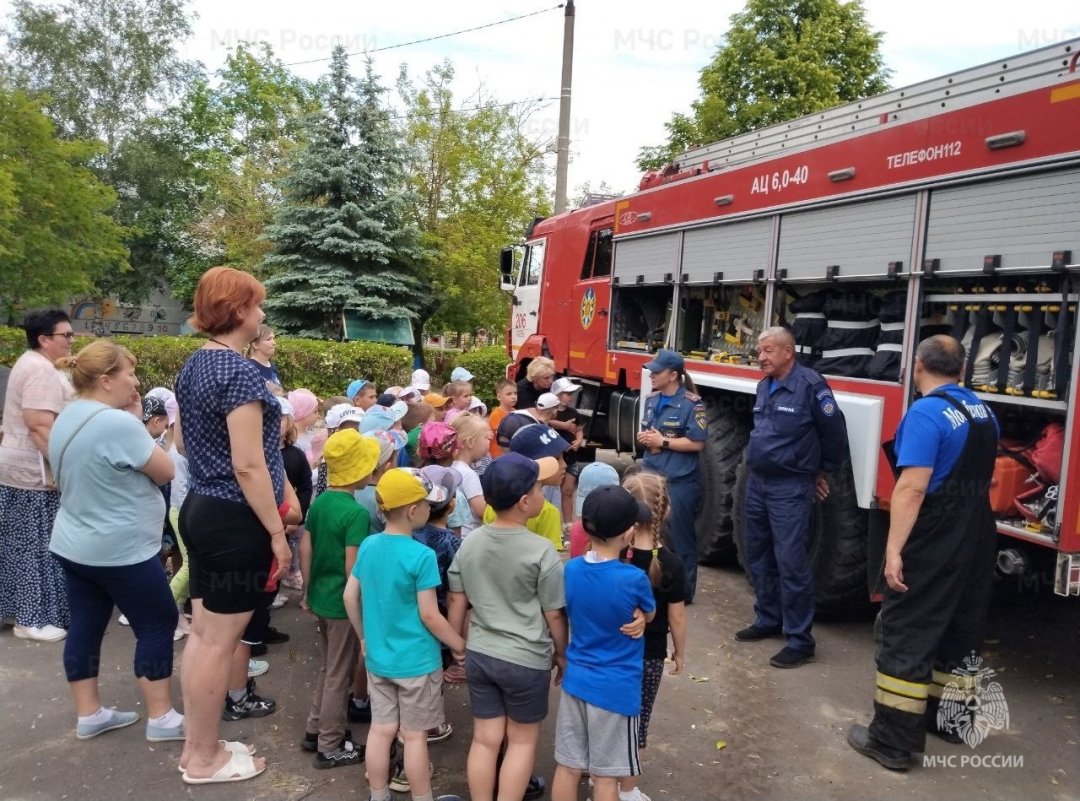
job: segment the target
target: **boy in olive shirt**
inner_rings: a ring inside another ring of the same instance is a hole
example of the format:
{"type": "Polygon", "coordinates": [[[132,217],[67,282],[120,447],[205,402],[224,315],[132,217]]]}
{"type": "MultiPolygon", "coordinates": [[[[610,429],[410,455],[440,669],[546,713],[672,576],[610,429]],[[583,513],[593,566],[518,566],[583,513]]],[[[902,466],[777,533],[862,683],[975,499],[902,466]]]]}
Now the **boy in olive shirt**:
{"type": "Polygon", "coordinates": [[[534,762],[541,723],[547,717],[551,667],[556,666],[556,682],[560,681],[567,641],[562,563],[552,543],[526,529],[525,523],[539,513],[545,501],[541,482],[557,474],[560,468],[556,459],[547,457],[536,460],[511,452],[494,460],[480,477],[485,499],[495,512],[495,521],[473,530],[459,550],[449,572],[449,619],[455,630],[463,631],[467,611],[471,607],[466,649],[466,673],[475,728],[468,761],[468,781],[472,798],[493,798],[497,781],[501,797],[523,798],[534,762]],[[497,767],[500,748],[507,734],[509,741],[501,767],[497,767]]]}
{"type": "Polygon", "coordinates": [[[309,509],[300,548],[301,564],[308,607],[318,618],[319,645],[322,661],[302,743],[303,750],[316,751],[315,768],[327,768],[361,764],[364,752],[346,738],[346,706],[360,654],[359,641],[349,621],[343,599],[343,593],[361,543],[369,534],[369,513],[354,498],[353,491],[366,486],[378,460],[380,449],[378,441],[346,427],[327,438],[323,452],[327,467],[328,489],[317,497],[309,509]]]}

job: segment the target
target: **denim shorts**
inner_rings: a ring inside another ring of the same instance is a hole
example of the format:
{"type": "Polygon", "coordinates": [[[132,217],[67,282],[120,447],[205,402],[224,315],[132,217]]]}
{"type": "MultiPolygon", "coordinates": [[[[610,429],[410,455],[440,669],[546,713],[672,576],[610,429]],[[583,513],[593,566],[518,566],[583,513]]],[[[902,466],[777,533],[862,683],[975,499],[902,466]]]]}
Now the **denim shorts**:
{"type": "Polygon", "coordinates": [[[517,723],[529,724],[543,721],[547,717],[551,676],[549,670],[540,670],[519,665],[471,650],[466,651],[466,673],[472,714],[475,718],[490,719],[505,716],[517,723]]]}

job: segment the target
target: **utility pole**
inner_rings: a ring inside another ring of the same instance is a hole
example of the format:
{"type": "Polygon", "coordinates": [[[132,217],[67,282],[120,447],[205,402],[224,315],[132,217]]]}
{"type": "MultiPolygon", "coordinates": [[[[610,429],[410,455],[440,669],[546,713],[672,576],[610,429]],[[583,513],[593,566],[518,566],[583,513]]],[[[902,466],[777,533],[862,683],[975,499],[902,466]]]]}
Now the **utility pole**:
{"type": "Polygon", "coordinates": [[[567,209],[567,179],[569,155],[571,95],[575,11],[574,0],[567,0],[564,15],[564,33],[561,86],[559,126],[557,144],[556,185],[555,190],[554,213],[559,214],[567,209]]]}

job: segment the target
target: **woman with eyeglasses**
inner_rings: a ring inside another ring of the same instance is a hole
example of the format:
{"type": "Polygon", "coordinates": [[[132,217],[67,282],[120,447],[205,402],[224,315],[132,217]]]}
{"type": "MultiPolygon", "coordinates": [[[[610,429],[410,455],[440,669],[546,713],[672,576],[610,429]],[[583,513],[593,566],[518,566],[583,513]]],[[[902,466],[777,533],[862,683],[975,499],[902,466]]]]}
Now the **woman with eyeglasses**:
{"type": "Polygon", "coordinates": [[[63,570],[47,549],[59,506],[59,493],[52,476],[48,458],[49,437],[54,421],[75,394],[66,376],[53,365],[56,360],[71,355],[73,332],[69,316],[60,310],[30,312],[23,321],[29,349],[16,361],[9,378],[4,408],[4,436],[0,446],[0,618],[15,621],[15,637],[40,641],[57,641],[65,638],[69,615],[63,570]]]}

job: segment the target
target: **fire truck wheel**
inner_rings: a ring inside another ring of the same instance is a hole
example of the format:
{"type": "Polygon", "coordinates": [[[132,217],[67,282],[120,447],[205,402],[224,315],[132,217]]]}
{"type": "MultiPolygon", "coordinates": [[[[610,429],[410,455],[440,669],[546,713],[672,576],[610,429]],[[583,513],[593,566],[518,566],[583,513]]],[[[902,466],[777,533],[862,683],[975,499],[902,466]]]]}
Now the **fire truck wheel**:
{"type": "MultiPolygon", "coordinates": [[[[868,513],[858,507],[851,464],[847,462],[838,473],[829,475],[830,495],[824,502],[813,505],[808,552],[815,583],[816,609],[818,617],[841,613],[847,614],[868,606],[867,574],[867,551],[868,513]]],[[[733,521],[733,539],[739,559],[749,581],[753,584],[744,555],[746,551],[745,526],[745,506],[748,471],[745,463],[740,463],[734,488],[733,521]]]]}
{"type": "Polygon", "coordinates": [[[734,565],[736,561],[736,549],[732,537],[734,528],[732,518],[736,471],[742,460],[745,447],[749,438],[753,397],[740,394],[707,394],[703,396],[709,433],[706,449],[701,453],[702,503],[697,525],[698,557],[699,563],[709,565],[734,565]]]}

